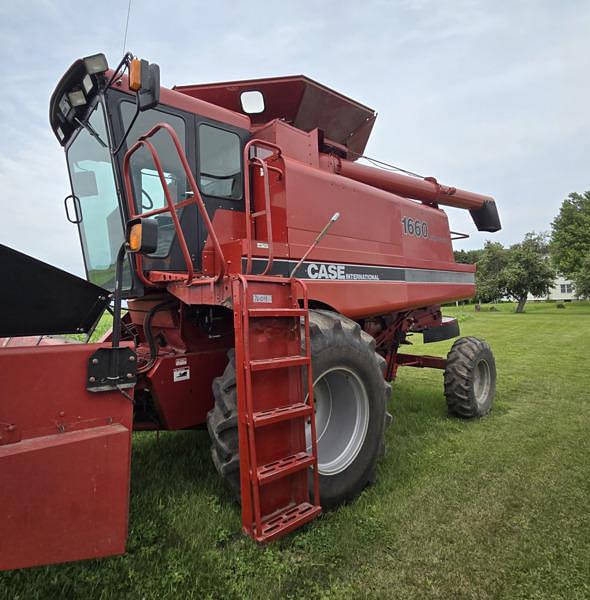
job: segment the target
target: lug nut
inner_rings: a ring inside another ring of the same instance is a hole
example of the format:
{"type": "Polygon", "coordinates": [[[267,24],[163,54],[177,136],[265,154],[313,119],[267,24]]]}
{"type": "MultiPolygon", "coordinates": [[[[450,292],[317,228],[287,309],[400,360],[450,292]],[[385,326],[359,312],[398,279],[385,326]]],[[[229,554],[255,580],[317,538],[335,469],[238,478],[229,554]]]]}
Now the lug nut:
{"type": "Polygon", "coordinates": [[[93,365],[97,365],[99,362],[100,361],[96,358],[93,358],[91,362],[92,362],[93,365]]]}
{"type": "Polygon", "coordinates": [[[131,373],[127,373],[126,375],[127,379],[133,379],[133,374],[131,373]]]}
{"type": "Polygon", "coordinates": [[[129,355],[129,360],[130,362],[134,362],[135,360],[135,356],[131,355],[130,357],[129,355]]]}

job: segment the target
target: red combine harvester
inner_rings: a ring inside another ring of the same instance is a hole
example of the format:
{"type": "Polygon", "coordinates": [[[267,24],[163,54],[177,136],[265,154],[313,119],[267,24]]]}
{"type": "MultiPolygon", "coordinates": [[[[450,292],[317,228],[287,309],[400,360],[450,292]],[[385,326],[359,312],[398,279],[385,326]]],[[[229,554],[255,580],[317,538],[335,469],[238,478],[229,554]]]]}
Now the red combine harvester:
{"type": "Polygon", "coordinates": [[[72,192],[66,199],[67,218],[78,226],[87,274],[86,281],[0,245],[0,269],[10,278],[3,290],[0,313],[0,569],[9,569],[124,553],[127,534],[132,430],[177,430],[208,426],[213,464],[241,502],[243,530],[258,542],[270,541],[312,520],[324,509],[353,498],[375,478],[376,463],[384,451],[384,431],[391,419],[386,406],[398,366],[442,368],[449,413],[469,419],[489,412],[495,391],[495,364],[488,344],[473,337],[458,338],[446,359],[399,352],[410,333],[421,333],[427,343],[459,336],[458,322],[441,316],[440,304],[474,296],[474,266],[454,263],[450,226],[441,205],[468,209],[480,232],[501,229],[494,199],[424,179],[359,164],[376,117],[374,111],[303,76],[160,88],[158,67],[128,55],[111,71],[102,54],[76,60],[60,81],[50,100],[50,125],[66,153],[72,192]],[[99,343],[67,343],[54,335],[91,332],[106,309],[113,313],[113,331],[99,343]]]}

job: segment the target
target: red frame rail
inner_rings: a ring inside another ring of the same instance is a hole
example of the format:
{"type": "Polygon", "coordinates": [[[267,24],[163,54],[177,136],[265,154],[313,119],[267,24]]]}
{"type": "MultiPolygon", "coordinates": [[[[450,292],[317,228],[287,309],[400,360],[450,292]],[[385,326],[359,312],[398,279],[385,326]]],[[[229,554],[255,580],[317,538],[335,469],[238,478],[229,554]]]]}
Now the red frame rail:
{"type": "MultiPolygon", "coordinates": [[[[177,134],[171,126],[165,123],[158,123],[146,133],[138,138],[137,142],[126,152],[124,159],[124,174],[125,186],[130,218],[144,218],[169,212],[172,218],[180,247],[187,269],[186,285],[192,285],[194,276],[194,270],[190,254],[178,215],[177,210],[195,203],[206,225],[211,240],[219,261],[219,270],[213,278],[204,278],[194,283],[207,283],[220,280],[225,272],[225,262],[224,255],[187,159],[177,134]],[[164,192],[167,206],[138,214],[135,207],[135,197],[130,175],[130,161],[133,154],[144,145],[150,153],[164,192]],[[192,196],[180,202],[175,204],[171,197],[164,175],[158,154],[150,140],[159,130],[165,130],[170,136],[174,145],[192,191],[192,196]]],[[[154,283],[148,280],[143,273],[143,261],[140,253],[135,255],[137,275],[146,286],[154,286],[154,283]]]]}

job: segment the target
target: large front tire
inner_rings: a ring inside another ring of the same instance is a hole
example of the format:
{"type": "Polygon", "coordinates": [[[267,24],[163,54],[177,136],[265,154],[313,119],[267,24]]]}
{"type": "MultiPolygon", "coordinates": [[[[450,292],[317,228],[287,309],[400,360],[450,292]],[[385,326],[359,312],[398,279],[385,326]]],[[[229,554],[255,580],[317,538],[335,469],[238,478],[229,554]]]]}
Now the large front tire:
{"type": "MultiPolygon", "coordinates": [[[[391,418],[385,407],[391,393],[391,386],[383,380],[384,359],[375,352],[375,343],[372,337],[362,331],[357,323],[332,311],[310,311],[310,331],[318,448],[321,505],[327,508],[354,499],[366,485],[375,481],[377,459],[384,453],[384,431],[391,418]]],[[[237,400],[234,353],[232,349],[229,354],[229,362],[223,375],[212,382],[216,406],[208,413],[207,423],[212,442],[211,452],[214,465],[238,498],[240,489],[237,420],[237,400]]]]}

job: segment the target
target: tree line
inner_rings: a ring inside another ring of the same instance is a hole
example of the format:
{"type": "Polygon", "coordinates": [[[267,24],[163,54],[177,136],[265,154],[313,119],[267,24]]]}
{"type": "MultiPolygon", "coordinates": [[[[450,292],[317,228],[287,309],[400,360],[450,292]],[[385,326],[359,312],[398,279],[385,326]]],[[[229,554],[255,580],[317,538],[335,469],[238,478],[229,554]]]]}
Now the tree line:
{"type": "Polygon", "coordinates": [[[576,298],[590,298],[590,190],[581,194],[573,192],[563,201],[559,213],[552,222],[550,233],[527,232],[522,242],[506,247],[497,242],[487,241],[483,249],[454,251],[456,263],[477,263],[476,284],[476,301],[481,302],[491,302],[507,297],[517,302],[516,312],[523,312],[529,294],[539,297],[548,295],[558,272],[572,281],[576,298]]]}

